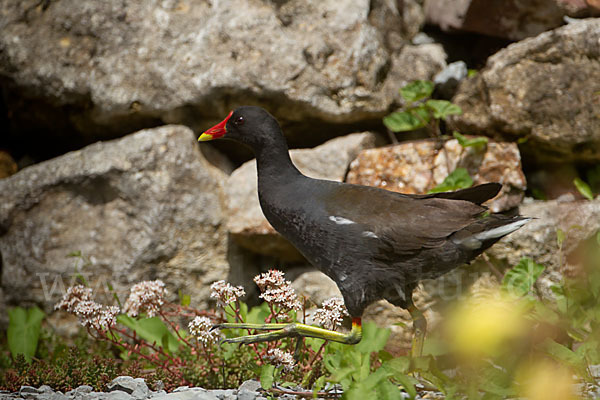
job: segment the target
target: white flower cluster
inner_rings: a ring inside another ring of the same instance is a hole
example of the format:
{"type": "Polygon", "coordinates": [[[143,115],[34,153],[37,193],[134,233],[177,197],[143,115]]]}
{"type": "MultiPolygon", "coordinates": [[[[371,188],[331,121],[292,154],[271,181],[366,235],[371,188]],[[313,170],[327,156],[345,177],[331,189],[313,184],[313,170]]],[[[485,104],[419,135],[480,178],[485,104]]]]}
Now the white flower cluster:
{"type": "Polygon", "coordinates": [[[218,330],[210,331],[213,324],[209,318],[201,316],[196,316],[188,325],[189,332],[204,344],[208,344],[216,342],[220,339],[220,334],[218,330]]]}
{"type": "Polygon", "coordinates": [[[62,309],[77,316],[83,326],[99,330],[105,330],[116,324],[116,317],[120,311],[119,307],[115,306],[105,306],[95,302],[92,299],[92,289],[81,285],[77,285],[68,288],[61,301],[55,305],[55,309],[62,309]]]}
{"type": "Polygon", "coordinates": [[[215,282],[211,285],[211,292],[210,297],[216,299],[219,306],[224,307],[229,304],[236,301],[242,297],[246,294],[243,287],[239,286],[235,287],[228,283],[224,279],[219,281],[215,282]]]}
{"type": "Polygon", "coordinates": [[[129,296],[124,306],[124,312],[131,316],[136,316],[145,311],[148,317],[152,317],[156,316],[161,307],[165,302],[164,298],[168,295],[168,292],[163,281],[159,280],[155,280],[153,281],[145,281],[135,284],[130,290],[129,296]]]}
{"type": "Polygon", "coordinates": [[[300,310],[302,306],[290,282],[284,279],[284,273],[278,270],[269,270],[268,272],[255,276],[254,281],[258,286],[262,293],[259,297],[263,299],[270,304],[279,306],[283,309],[292,310],[300,310]]]}
{"type": "Polygon", "coordinates": [[[344,304],[343,299],[334,297],[324,301],[321,308],[317,309],[314,314],[314,318],[318,321],[321,326],[327,329],[334,330],[341,325],[344,316],[348,316],[349,314],[344,304]]]}
{"type": "Polygon", "coordinates": [[[295,365],[295,362],[292,354],[288,352],[285,352],[277,348],[272,349],[268,350],[267,355],[267,359],[271,362],[278,367],[283,366],[283,369],[287,371],[292,371],[295,365]]]}

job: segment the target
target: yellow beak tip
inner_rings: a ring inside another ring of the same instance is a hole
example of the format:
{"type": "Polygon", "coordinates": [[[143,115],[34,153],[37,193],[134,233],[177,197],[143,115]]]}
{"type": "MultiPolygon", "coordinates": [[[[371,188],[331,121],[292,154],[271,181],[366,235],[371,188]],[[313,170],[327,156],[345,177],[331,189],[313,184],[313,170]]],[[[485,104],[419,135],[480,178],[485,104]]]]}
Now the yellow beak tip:
{"type": "Polygon", "coordinates": [[[208,141],[212,140],[213,138],[214,137],[210,134],[204,133],[203,134],[202,133],[198,139],[199,142],[208,141]]]}

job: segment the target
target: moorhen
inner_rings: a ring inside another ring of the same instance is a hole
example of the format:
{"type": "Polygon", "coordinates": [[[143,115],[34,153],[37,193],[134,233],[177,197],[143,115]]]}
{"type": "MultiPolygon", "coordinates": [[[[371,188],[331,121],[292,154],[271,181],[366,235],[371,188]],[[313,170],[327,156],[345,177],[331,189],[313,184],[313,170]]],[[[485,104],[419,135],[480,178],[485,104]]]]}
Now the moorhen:
{"type": "Polygon", "coordinates": [[[243,106],[233,111],[221,122],[203,133],[198,140],[205,141],[225,136],[250,146],[256,155],[258,178],[258,195],[264,215],[274,228],[287,239],[316,267],[335,281],[341,292],[352,320],[352,330],[346,334],[303,324],[218,324],[215,329],[240,328],[274,331],[265,333],[225,339],[235,343],[253,343],[274,340],[284,337],[314,337],[350,344],[361,341],[361,316],[368,305],[382,298],[409,311],[413,320],[413,354],[421,355],[426,326],[424,315],[413,305],[412,293],[420,279],[435,278],[473,259],[501,238],[528,222],[530,218],[489,213],[482,203],[496,195],[502,186],[497,183],[489,183],[457,191],[422,195],[408,195],[371,187],[310,178],[299,172],[290,159],[285,138],[276,119],[261,107],[243,106]]]}

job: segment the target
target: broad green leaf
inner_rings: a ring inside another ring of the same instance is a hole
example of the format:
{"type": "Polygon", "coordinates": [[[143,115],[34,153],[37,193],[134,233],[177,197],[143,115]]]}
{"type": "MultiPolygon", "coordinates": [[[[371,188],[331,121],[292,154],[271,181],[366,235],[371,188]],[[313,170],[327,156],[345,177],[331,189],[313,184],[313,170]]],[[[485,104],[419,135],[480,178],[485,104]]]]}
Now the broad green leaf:
{"type": "Polygon", "coordinates": [[[81,251],[79,249],[78,251],[74,251],[69,253],[68,255],[67,253],[67,257],[81,257],[82,255],[81,251]]]}
{"type": "Polygon", "coordinates": [[[564,231],[562,229],[558,228],[556,232],[557,240],[557,244],[560,249],[566,237],[566,235],[564,231]]]}
{"type": "Polygon", "coordinates": [[[433,92],[434,88],[434,83],[430,81],[417,80],[408,84],[400,89],[400,93],[406,102],[412,103],[425,98],[430,97],[433,92]]]}
{"type": "Polygon", "coordinates": [[[264,302],[258,306],[252,307],[247,313],[245,322],[250,323],[265,323],[265,319],[267,318],[270,313],[269,306],[268,308],[268,303],[264,302]]]}
{"type": "Polygon", "coordinates": [[[274,366],[270,364],[264,364],[261,369],[260,376],[260,381],[261,387],[265,390],[269,390],[272,388],[274,380],[274,376],[275,366],[274,366]]]}
{"type": "Polygon", "coordinates": [[[453,134],[454,138],[456,138],[460,145],[465,148],[468,147],[482,147],[488,144],[488,138],[484,137],[478,137],[468,138],[465,136],[454,130],[453,134]]]}
{"type": "Polygon", "coordinates": [[[430,99],[424,104],[432,110],[434,118],[440,119],[444,119],[451,115],[458,115],[462,113],[462,109],[458,106],[446,100],[438,100],[430,99]]]}
{"type": "Polygon", "coordinates": [[[386,400],[394,400],[403,398],[401,390],[397,386],[386,379],[379,382],[376,388],[377,399],[386,400]]]}
{"type": "Polygon", "coordinates": [[[528,258],[522,258],[516,266],[506,272],[503,278],[501,286],[505,290],[519,296],[523,296],[528,293],[544,270],[544,266],[536,263],[532,260],[528,258]]]}
{"type": "Polygon", "coordinates": [[[136,319],[124,314],[117,315],[117,322],[127,327],[135,332],[141,338],[152,344],[163,347],[165,351],[172,353],[176,352],[178,350],[180,343],[176,337],[167,327],[161,319],[157,317],[136,319]]]}
{"type": "Polygon", "coordinates": [[[549,338],[547,338],[541,345],[542,349],[557,361],[564,363],[573,368],[579,373],[581,377],[587,380],[591,379],[587,371],[587,364],[584,356],[575,352],[568,348],[556,342],[549,338]]]}
{"type": "Polygon", "coordinates": [[[382,368],[385,368],[391,371],[395,374],[405,374],[409,372],[410,366],[410,359],[407,357],[398,357],[385,362],[382,366],[382,368]]]}
{"type": "Polygon", "coordinates": [[[442,183],[436,186],[436,187],[429,191],[429,193],[436,193],[450,191],[467,188],[473,186],[473,181],[468,172],[465,168],[460,167],[456,169],[449,175],[445,179],[442,183]]]}
{"type": "Polygon", "coordinates": [[[363,338],[358,344],[354,346],[358,351],[364,354],[369,354],[373,352],[378,352],[384,348],[391,333],[390,329],[378,328],[375,323],[370,322],[363,325],[362,328],[363,338]]]}
{"type": "Polygon", "coordinates": [[[467,77],[469,77],[469,78],[474,76],[477,75],[478,71],[479,70],[473,69],[468,69],[467,73],[467,77]]]}
{"type": "Polygon", "coordinates": [[[412,113],[407,111],[400,111],[398,112],[394,112],[383,118],[383,122],[385,126],[389,129],[394,132],[402,132],[415,130],[423,127],[427,124],[423,120],[419,118],[412,113]]]}
{"type": "Polygon", "coordinates": [[[593,192],[588,184],[579,178],[575,178],[573,182],[576,187],[581,194],[587,199],[589,200],[593,200],[594,198],[593,192]]]}
{"type": "Polygon", "coordinates": [[[30,361],[35,354],[37,348],[41,327],[41,323],[45,316],[44,312],[38,306],[26,309],[19,307],[12,308],[8,310],[9,318],[9,324],[7,332],[7,336],[8,346],[14,359],[19,354],[23,354],[26,360],[30,361]]]}

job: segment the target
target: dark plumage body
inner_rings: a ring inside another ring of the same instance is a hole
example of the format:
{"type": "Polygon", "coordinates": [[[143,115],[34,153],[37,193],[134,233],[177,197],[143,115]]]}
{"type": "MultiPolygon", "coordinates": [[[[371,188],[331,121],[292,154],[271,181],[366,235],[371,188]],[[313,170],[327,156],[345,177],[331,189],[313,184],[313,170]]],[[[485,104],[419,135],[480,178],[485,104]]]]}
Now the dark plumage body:
{"type": "Polygon", "coordinates": [[[316,267],[335,281],[344,297],[345,303],[351,316],[360,318],[365,307],[376,300],[385,299],[395,305],[408,309],[412,308],[412,291],[420,279],[437,277],[460,265],[468,262],[505,235],[517,229],[528,220],[522,217],[509,217],[499,214],[484,215],[487,209],[480,204],[497,194],[502,185],[490,183],[459,191],[426,195],[407,195],[370,187],[309,178],[301,174],[291,162],[284,137],[275,119],[265,111],[256,107],[240,107],[224,121],[221,131],[215,128],[206,132],[226,132],[227,136],[250,146],[256,154],[258,174],[258,193],[263,212],[274,228],[286,238],[316,267]]]}

